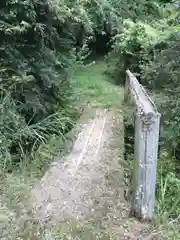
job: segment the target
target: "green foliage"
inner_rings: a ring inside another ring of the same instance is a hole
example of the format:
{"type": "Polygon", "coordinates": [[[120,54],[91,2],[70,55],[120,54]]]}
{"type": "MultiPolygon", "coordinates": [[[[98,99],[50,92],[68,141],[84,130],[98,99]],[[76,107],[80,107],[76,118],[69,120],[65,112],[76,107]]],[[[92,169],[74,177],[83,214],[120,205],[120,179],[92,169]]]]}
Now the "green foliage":
{"type": "Polygon", "coordinates": [[[75,59],[74,53],[73,40],[71,36],[71,26],[67,24],[67,16],[61,16],[64,18],[58,18],[55,10],[48,1],[44,0],[40,1],[32,0],[34,1],[13,1],[9,0],[0,4],[1,25],[0,28],[1,35],[0,44],[0,74],[1,84],[0,89],[1,103],[1,134],[0,161],[2,169],[10,170],[29,152],[33,153],[41,143],[47,140],[50,134],[60,134],[63,136],[67,130],[72,124],[70,119],[64,115],[64,109],[67,105],[70,92],[70,88],[68,78],[68,71],[75,59]]]}
{"type": "MultiPolygon", "coordinates": [[[[109,68],[116,72],[118,79],[124,80],[124,71],[128,68],[140,77],[141,82],[163,93],[164,99],[159,103],[162,116],[162,125],[161,146],[169,146],[169,152],[179,158],[180,146],[180,111],[178,98],[180,94],[179,82],[180,74],[179,68],[180,62],[180,50],[179,39],[180,22],[179,5],[177,1],[160,1],[137,0],[133,1],[111,0],[25,0],[2,0],[0,4],[0,130],[0,171],[11,171],[16,167],[27,165],[35,158],[40,160],[31,165],[42,169],[48,157],[41,157],[41,153],[46,151],[42,150],[48,141],[58,135],[63,143],[64,135],[73,127],[73,121],[77,116],[72,103],[74,99],[74,93],[83,100],[94,101],[92,104],[96,106],[118,106],[118,90],[107,82],[102,82],[104,67],[98,77],[96,71],[89,75],[86,71],[91,71],[91,67],[84,68],[75,80],[70,81],[71,71],[75,65],[76,61],[83,62],[90,53],[89,47],[97,41],[97,36],[104,36],[111,37],[112,51],[107,59],[109,68]],[[90,83],[96,80],[95,86],[90,83]],[[85,78],[88,74],[89,78],[85,78]]],[[[160,156],[167,164],[159,174],[158,183],[159,196],[158,209],[159,214],[163,215],[163,211],[168,212],[168,217],[176,217],[179,213],[179,199],[176,195],[175,189],[179,188],[179,180],[176,174],[177,168],[174,157],[171,166],[165,156],[160,156]],[[170,198],[174,200],[175,208],[169,208],[170,198]]],[[[127,127],[131,127],[130,123],[127,127]]]]}
{"type": "Polygon", "coordinates": [[[152,19],[152,16],[156,18],[160,17],[161,12],[161,8],[160,1],[156,1],[140,0],[132,1],[134,0],[111,0],[111,4],[113,5],[116,10],[118,17],[119,15],[120,21],[123,21],[125,19],[131,19],[132,21],[141,20],[145,21],[146,23],[146,20],[152,19]]]}
{"type": "Polygon", "coordinates": [[[81,100],[79,101],[86,103],[90,106],[93,107],[97,107],[104,108],[115,107],[120,108],[122,100],[123,100],[123,93],[120,88],[119,88],[112,83],[111,82],[111,78],[109,78],[105,75],[106,65],[103,60],[98,60],[91,64],[81,67],[77,68],[75,73],[72,79],[72,82],[76,96],[81,100]]]}
{"type": "MultiPolygon", "coordinates": [[[[150,86],[157,91],[161,91],[165,97],[163,101],[159,104],[159,108],[162,114],[162,119],[164,131],[163,132],[163,138],[164,144],[168,147],[172,154],[179,154],[180,134],[179,122],[180,116],[180,111],[178,99],[180,95],[179,81],[180,75],[179,67],[180,61],[180,56],[179,58],[180,51],[180,47],[179,42],[180,38],[179,31],[177,30],[167,38],[162,41],[164,46],[162,50],[157,51],[153,61],[150,62],[144,69],[144,77],[150,86]]],[[[157,103],[160,101],[158,99],[157,103]]]]}
{"type": "Polygon", "coordinates": [[[179,9],[177,2],[161,6],[162,11],[161,18],[155,21],[153,20],[151,12],[151,19],[148,24],[144,21],[138,21],[134,22],[128,19],[123,22],[123,27],[121,26],[114,38],[113,50],[110,54],[116,58],[116,66],[115,71],[118,72],[118,82],[125,80],[125,70],[129,69],[137,75],[142,83],[155,90],[162,91],[165,98],[159,105],[159,109],[162,114],[163,125],[163,129],[161,138],[166,145],[170,147],[172,154],[179,154],[180,139],[179,122],[180,117],[179,104],[177,100],[180,91],[179,86],[180,70],[179,72],[180,58],[180,48],[179,43],[180,37],[179,32],[180,28],[179,9]]]}
{"type": "Polygon", "coordinates": [[[140,74],[141,72],[141,64],[147,62],[149,58],[148,54],[148,50],[149,48],[156,39],[158,39],[159,35],[158,31],[149,25],[142,22],[139,22],[135,23],[130,20],[125,20],[123,23],[123,28],[120,29],[118,34],[115,35],[114,40],[113,38],[114,42],[113,50],[111,54],[118,56],[118,63],[117,67],[119,71],[119,75],[124,78],[125,70],[129,69],[133,72],[140,74]]]}
{"type": "MultiPolygon", "coordinates": [[[[113,39],[113,50],[109,55],[113,57],[116,66],[114,69],[119,83],[125,80],[125,70],[129,69],[138,76],[141,83],[156,91],[156,100],[159,110],[162,115],[162,123],[160,141],[160,150],[166,149],[167,155],[162,152],[160,156],[157,186],[157,212],[161,219],[166,219],[175,218],[179,215],[180,207],[180,197],[177,190],[180,186],[179,173],[179,166],[180,152],[180,130],[179,126],[180,118],[180,112],[179,103],[180,91],[179,84],[180,72],[179,68],[180,62],[180,36],[179,32],[180,30],[179,5],[177,1],[170,2],[167,4],[161,3],[161,1],[149,4],[157,5],[156,14],[150,7],[146,8],[148,5],[146,1],[142,1],[145,3],[139,8],[139,12],[134,11],[131,16],[126,17],[121,23],[117,32],[113,39]],[[143,10],[147,13],[149,10],[149,15],[146,19],[143,10]]],[[[126,121],[126,143],[126,147],[131,147],[132,143],[129,136],[132,123],[128,126],[126,121]]],[[[139,1],[135,1],[134,6],[139,1]]]]}
{"type": "Polygon", "coordinates": [[[70,115],[62,110],[51,115],[36,123],[32,124],[26,123],[26,122],[23,116],[18,113],[17,107],[15,103],[9,95],[8,95],[3,98],[1,102],[0,129],[1,133],[0,144],[1,151],[0,160],[0,166],[1,170],[11,170],[15,167],[19,165],[20,160],[26,162],[27,155],[30,162],[30,155],[32,158],[33,157],[40,144],[45,143],[49,138],[49,136],[53,134],[60,135],[62,139],[64,139],[64,135],[68,129],[72,128],[73,122],[70,117],[72,114],[70,115]]]}
{"type": "Polygon", "coordinates": [[[114,70],[116,73],[117,78],[122,80],[125,76],[124,77],[125,70],[129,69],[137,75],[142,76],[144,72],[144,68],[152,61],[153,61],[157,50],[161,50],[166,43],[165,39],[174,32],[178,28],[169,24],[170,18],[171,22],[176,21],[178,17],[178,14],[171,14],[176,12],[177,8],[176,4],[166,5],[162,5],[158,2],[151,2],[141,1],[142,3],[141,7],[138,8],[140,12],[132,11],[139,2],[140,1],[135,1],[134,4],[130,2],[128,5],[128,9],[130,9],[130,15],[123,14],[123,18],[115,35],[112,40],[113,46],[113,50],[108,54],[112,59],[112,55],[116,60],[115,64],[116,66],[114,70]],[[152,6],[155,6],[156,11],[159,11],[159,15],[152,10],[152,6]],[[150,13],[148,17],[146,17],[146,13],[150,13]],[[134,15],[131,15],[131,10],[134,15]],[[119,74],[117,76],[117,71],[119,74]]]}
{"type": "Polygon", "coordinates": [[[172,219],[174,219],[178,217],[180,212],[180,196],[179,192],[180,188],[180,180],[178,177],[178,173],[180,169],[180,166],[178,170],[177,167],[177,160],[172,157],[166,151],[162,151],[159,157],[158,173],[157,178],[157,199],[156,210],[160,221],[167,221],[171,218],[172,219]]]}
{"type": "Polygon", "coordinates": [[[89,43],[95,41],[96,34],[111,34],[115,31],[117,24],[117,16],[116,11],[111,1],[107,0],[96,0],[90,1],[84,0],[78,1],[66,0],[26,0],[10,0],[4,1],[0,2],[0,14],[1,18],[0,31],[1,35],[0,44],[0,89],[1,119],[0,160],[0,164],[3,170],[11,170],[14,166],[18,166],[22,159],[25,161],[27,155],[33,155],[42,143],[46,142],[50,135],[59,134],[63,139],[65,134],[72,126],[72,118],[74,118],[74,111],[67,111],[74,100],[73,91],[70,80],[70,74],[76,60],[83,62],[85,58],[89,55],[89,43]]]}

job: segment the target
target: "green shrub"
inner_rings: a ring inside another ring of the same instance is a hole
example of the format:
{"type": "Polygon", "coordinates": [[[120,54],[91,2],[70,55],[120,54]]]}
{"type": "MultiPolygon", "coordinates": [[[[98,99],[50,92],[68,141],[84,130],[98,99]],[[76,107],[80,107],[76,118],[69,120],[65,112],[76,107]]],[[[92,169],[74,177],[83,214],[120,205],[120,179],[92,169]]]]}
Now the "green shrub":
{"type": "MultiPolygon", "coordinates": [[[[180,159],[180,131],[179,124],[180,120],[179,95],[180,91],[179,84],[180,73],[179,69],[180,61],[180,57],[179,11],[179,7],[174,3],[168,5],[164,5],[161,10],[161,19],[159,19],[155,22],[152,18],[147,24],[145,20],[139,21],[125,20],[119,29],[113,40],[113,51],[109,54],[115,58],[113,58],[116,66],[115,71],[118,72],[118,79],[125,80],[125,70],[129,69],[138,76],[141,83],[153,89],[156,93],[156,101],[158,108],[162,115],[160,143],[160,156],[157,183],[157,199],[156,210],[160,218],[167,220],[178,217],[180,209],[180,195],[177,193],[180,186],[179,173],[179,164],[178,160],[180,159]],[[167,153],[163,154],[165,148],[167,153]]],[[[131,147],[130,139],[126,139],[131,147]]]]}
{"type": "Polygon", "coordinates": [[[68,16],[57,17],[56,10],[49,2],[45,0],[39,1],[35,0],[31,1],[13,1],[10,0],[1,2],[0,7],[1,23],[0,30],[1,34],[0,45],[0,77],[1,81],[0,90],[0,107],[1,114],[0,129],[1,138],[0,155],[0,164],[3,169],[11,170],[22,158],[25,155],[37,149],[41,142],[45,142],[50,134],[64,134],[69,127],[70,119],[65,117],[61,117],[68,103],[71,92],[68,76],[69,69],[75,60],[73,41],[70,33],[74,30],[67,22],[68,16]]]}
{"type": "Polygon", "coordinates": [[[72,105],[73,91],[71,84],[69,80],[71,71],[76,61],[83,61],[89,54],[88,44],[95,39],[95,33],[98,32],[105,34],[113,32],[116,27],[116,13],[110,1],[106,0],[81,1],[61,0],[63,1],[45,0],[20,0],[16,1],[12,0],[2,1],[0,4],[0,14],[1,18],[0,31],[1,35],[0,42],[0,77],[1,117],[0,164],[3,169],[10,170],[22,160],[22,156],[29,155],[38,149],[39,145],[46,140],[53,134],[60,134],[62,137],[72,126],[72,119],[75,113],[67,113],[70,105],[72,105]]]}
{"type": "Polygon", "coordinates": [[[164,41],[166,42],[164,49],[156,53],[155,59],[149,65],[144,68],[144,77],[152,88],[157,91],[161,91],[166,98],[159,105],[159,109],[162,114],[162,121],[164,130],[163,133],[164,144],[168,147],[170,151],[174,154],[179,151],[180,137],[180,130],[179,126],[180,112],[179,104],[178,100],[180,95],[179,81],[180,75],[179,64],[180,66],[180,56],[179,58],[180,50],[179,40],[180,40],[179,32],[177,31],[164,41]]]}
{"type": "Polygon", "coordinates": [[[180,180],[178,176],[178,172],[180,170],[180,166],[179,165],[179,169],[177,172],[177,163],[176,159],[172,157],[165,151],[164,151],[160,154],[158,167],[157,184],[157,198],[156,209],[158,216],[159,217],[161,221],[166,221],[170,219],[174,219],[178,217],[180,213],[180,196],[179,192],[180,188],[180,180]]]}
{"type": "Polygon", "coordinates": [[[28,155],[29,161],[30,161],[34,154],[40,145],[48,140],[51,135],[60,135],[63,141],[65,133],[72,128],[73,124],[72,115],[72,111],[70,114],[66,111],[62,110],[55,113],[34,124],[27,124],[23,116],[19,114],[18,109],[14,101],[9,95],[5,95],[1,100],[0,105],[0,149],[0,169],[9,171],[18,166],[22,160],[23,162],[28,155]]]}
{"type": "Polygon", "coordinates": [[[125,20],[123,23],[123,28],[119,30],[119,33],[115,35],[115,36],[113,40],[114,41],[113,50],[110,54],[110,56],[114,54],[117,58],[118,63],[116,69],[119,73],[119,77],[120,79],[120,75],[123,80],[125,77],[125,71],[128,69],[137,74],[140,75],[142,71],[142,65],[149,61],[152,58],[149,55],[150,46],[159,38],[159,32],[155,29],[149,25],[142,22],[136,22],[138,23],[133,22],[130,20],[125,20]]]}

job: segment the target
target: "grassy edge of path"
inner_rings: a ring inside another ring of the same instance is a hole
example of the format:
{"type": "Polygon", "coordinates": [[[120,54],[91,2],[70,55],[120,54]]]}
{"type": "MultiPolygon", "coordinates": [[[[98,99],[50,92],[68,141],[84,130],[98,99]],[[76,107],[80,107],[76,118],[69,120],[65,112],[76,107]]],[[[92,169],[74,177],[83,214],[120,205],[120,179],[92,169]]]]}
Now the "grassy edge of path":
{"type": "MultiPolygon", "coordinates": [[[[72,144],[73,135],[70,135],[65,145],[60,138],[53,136],[48,143],[44,144],[34,158],[33,167],[23,168],[18,172],[10,173],[0,177],[0,239],[5,240],[12,240],[19,239],[28,240],[41,239],[52,240],[58,238],[53,238],[52,232],[57,231],[56,226],[53,230],[45,226],[43,226],[34,219],[31,210],[31,206],[29,194],[31,189],[41,175],[41,169],[43,162],[46,167],[53,161],[54,156],[60,152],[67,152],[72,144]]],[[[102,108],[111,108],[118,109],[122,106],[123,94],[123,90],[112,83],[112,79],[105,75],[106,65],[104,60],[99,60],[88,66],[84,66],[78,67],[72,77],[71,82],[74,93],[74,96],[79,107],[102,108]]],[[[59,236],[58,239],[69,239],[64,236],[59,236]]],[[[78,224],[72,223],[72,228],[76,226],[77,228],[78,224]]]]}

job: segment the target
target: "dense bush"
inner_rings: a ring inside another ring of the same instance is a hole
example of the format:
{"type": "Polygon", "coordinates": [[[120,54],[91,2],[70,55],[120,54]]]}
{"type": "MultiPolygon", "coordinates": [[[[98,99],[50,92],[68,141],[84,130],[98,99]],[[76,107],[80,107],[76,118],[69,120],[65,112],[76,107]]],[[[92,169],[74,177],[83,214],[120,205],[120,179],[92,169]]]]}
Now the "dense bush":
{"type": "Polygon", "coordinates": [[[165,97],[162,97],[165,99],[159,104],[159,108],[162,113],[162,120],[164,127],[164,133],[163,131],[164,138],[164,142],[169,149],[174,154],[179,158],[180,144],[180,130],[179,126],[180,112],[179,104],[178,100],[180,95],[179,81],[180,75],[179,64],[180,66],[180,46],[179,42],[180,40],[180,36],[179,31],[176,31],[167,38],[162,41],[163,45],[163,49],[157,52],[154,58],[154,60],[149,63],[144,69],[144,78],[148,83],[156,92],[158,91],[162,92],[165,97]]]}
{"type": "Polygon", "coordinates": [[[140,75],[142,70],[142,66],[140,66],[144,63],[149,62],[150,57],[149,56],[149,49],[150,47],[153,43],[159,36],[159,32],[155,29],[149,25],[146,24],[142,22],[139,22],[135,23],[130,20],[126,20],[123,22],[123,26],[119,31],[119,33],[115,35],[114,40],[113,50],[110,54],[110,56],[116,56],[117,62],[117,67],[116,71],[120,72],[119,73],[119,79],[125,78],[124,74],[127,69],[129,69],[133,72],[140,75]]]}
{"type": "MultiPolygon", "coordinates": [[[[113,50],[109,54],[109,59],[114,59],[116,60],[112,63],[116,66],[114,70],[116,72],[116,76],[120,82],[124,81],[124,74],[125,70],[129,69],[137,75],[143,77],[142,74],[146,65],[150,62],[154,60],[156,52],[162,50],[167,43],[165,40],[168,36],[174,32],[176,28],[173,23],[177,21],[179,14],[177,10],[177,3],[162,5],[161,1],[151,2],[143,0],[141,6],[139,1],[128,2],[121,7],[119,5],[120,12],[124,9],[128,10],[123,12],[122,11],[123,18],[119,18],[121,23],[117,29],[117,33],[113,36],[112,40],[113,46],[113,50]]],[[[108,66],[110,70],[111,66],[108,66]]]]}
{"type": "Polygon", "coordinates": [[[179,172],[180,146],[180,129],[179,125],[180,119],[180,109],[179,105],[180,90],[179,86],[180,72],[179,68],[180,64],[180,35],[179,30],[180,24],[179,5],[177,1],[173,1],[170,3],[161,5],[161,3],[157,3],[160,8],[157,8],[158,14],[152,11],[148,17],[148,23],[144,16],[143,10],[136,19],[132,17],[123,21],[113,39],[113,50],[109,55],[114,57],[116,66],[114,70],[118,79],[118,83],[124,82],[125,76],[124,74],[126,69],[130,69],[133,73],[137,75],[142,84],[150,88],[155,92],[156,102],[158,108],[162,115],[161,127],[160,146],[159,168],[157,186],[157,208],[156,208],[158,215],[164,218],[175,218],[179,216],[180,206],[180,197],[177,191],[180,187],[179,172]]]}
{"type": "Polygon", "coordinates": [[[73,92],[71,87],[69,74],[76,60],[83,60],[89,53],[88,47],[90,42],[96,41],[96,34],[112,34],[117,25],[117,17],[116,12],[110,1],[106,0],[81,1],[63,0],[16,0],[3,0],[0,4],[0,108],[1,113],[0,120],[0,164],[3,169],[10,170],[26,155],[35,151],[41,143],[47,140],[51,134],[61,134],[62,137],[72,126],[72,119],[74,112],[71,101],[73,92]]]}
{"type": "Polygon", "coordinates": [[[0,93],[1,115],[0,128],[1,134],[0,160],[2,168],[8,168],[21,159],[23,155],[30,151],[37,149],[38,145],[47,139],[48,134],[59,133],[64,134],[66,122],[68,127],[71,122],[68,118],[64,121],[62,110],[67,105],[68,97],[70,90],[68,79],[68,70],[74,60],[73,40],[71,35],[72,27],[66,23],[66,16],[62,19],[58,18],[55,9],[46,0],[38,1],[13,1],[9,0],[0,2],[0,12],[1,20],[0,31],[1,35],[0,44],[0,80],[1,78],[0,93]]]}
{"type": "Polygon", "coordinates": [[[157,190],[158,199],[157,208],[158,214],[164,218],[176,218],[179,216],[180,206],[180,197],[178,191],[180,187],[179,171],[180,147],[180,130],[179,126],[180,112],[179,103],[180,91],[179,84],[180,72],[179,68],[180,62],[180,48],[179,39],[180,41],[179,28],[180,24],[178,12],[176,8],[177,13],[172,11],[170,23],[173,31],[164,39],[162,39],[161,44],[162,47],[155,52],[153,60],[149,62],[149,64],[144,67],[144,77],[149,85],[161,99],[156,98],[156,102],[162,115],[161,125],[162,123],[161,138],[161,151],[165,151],[165,155],[160,155],[159,169],[157,190]]]}
{"type": "Polygon", "coordinates": [[[180,180],[178,176],[179,167],[175,158],[173,157],[165,151],[161,151],[159,158],[158,170],[157,181],[157,192],[156,190],[157,200],[156,209],[157,213],[160,218],[159,220],[162,221],[168,221],[169,218],[174,219],[172,218],[176,219],[179,216],[180,212],[180,196],[179,192],[180,186],[180,180]]]}
{"type": "Polygon", "coordinates": [[[179,105],[177,99],[180,93],[179,84],[180,70],[179,72],[180,59],[179,55],[180,51],[179,39],[180,41],[179,26],[180,22],[179,17],[179,7],[175,2],[174,4],[165,6],[163,12],[161,19],[155,22],[153,19],[147,24],[143,22],[128,20],[124,20],[123,25],[122,25],[113,39],[113,49],[109,56],[115,56],[116,60],[116,67],[115,71],[119,73],[118,76],[119,81],[124,81],[125,77],[125,70],[129,69],[136,74],[141,82],[156,91],[161,91],[163,94],[164,101],[162,101],[159,107],[162,114],[163,124],[164,129],[162,139],[166,139],[166,143],[175,152],[180,145],[179,123],[180,116],[179,111],[179,105]]]}
{"type": "Polygon", "coordinates": [[[11,170],[22,160],[27,156],[33,156],[41,143],[45,143],[50,135],[60,135],[63,139],[65,134],[73,125],[74,108],[71,101],[73,96],[69,75],[76,61],[84,60],[90,53],[89,49],[95,45],[97,50],[98,46],[97,42],[105,41],[105,46],[111,38],[112,51],[108,55],[114,61],[107,61],[112,65],[118,79],[124,80],[124,72],[128,68],[138,76],[143,84],[147,85],[165,96],[159,103],[159,107],[162,114],[162,121],[161,148],[165,148],[168,153],[168,157],[160,156],[169,162],[173,153],[172,166],[167,165],[159,174],[158,183],[158,190],[167,186],[167,201],[163,200],[161,193],[158,211],[164,209],[170,212],[169,216],[173,217],[179,214],[179,202],[175,200],[176,206],[176,211],[169,209],[169,198],[176,199],[176,190],[180,185],[177,172],[179,168],[175,167],[175,160],[180,154],[180,110],[179,103],[180,91],[179,84],[180,72],[179,68],[180,62],[180,37],[179,30],[180,22],[179,5],[177,1],[160,1],[137,0],[133,1],[111,0],[83,0],[79,1],[65,0],[2,0],[0,4],[0,169],[11,170]]]}

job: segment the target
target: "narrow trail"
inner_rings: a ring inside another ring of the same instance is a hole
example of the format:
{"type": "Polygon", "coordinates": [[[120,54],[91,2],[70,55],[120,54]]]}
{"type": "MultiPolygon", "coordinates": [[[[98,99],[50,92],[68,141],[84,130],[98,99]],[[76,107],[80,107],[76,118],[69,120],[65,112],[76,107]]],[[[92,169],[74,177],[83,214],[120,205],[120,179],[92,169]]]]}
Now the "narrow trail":
{"type": "MultiPolygon", "coordinates": [[[[121,161],[123,152],[119,153],[118,149],[114,148],[113,144],[115,144],[114,134],[117,134],[116,130],[117,124],[119,128],[122,128],[122,116],[119,116],[118,122],[113,116],[113,112],[102,109],[96,109],[94,115],[94,117],[90,118],[87,122],[81,125],[81,130],[78,136],[71,153],[64,158],[64,164],[62,160],[54,162],[48,171],[41,180],[40,184],[32,191],[37,201],[36,210],[40,219],[43,221],[47,221],[47,219],[67,219],[72,217],[78,219],[86,216],[94,211],[95,205],[105,205],[107,200],[110,200],[114,198],[124,202],[123,195],[123,179],[120,178],[123,176],[122,170],[119,165],[119,161],[121,161]],[[110,175],[115,174],[111,171],[119,172],[116,180],[119,184],[118,189],[114,189],[108,183],[110,175]]],[[[123,135],[123,130],[119,129],[118,134],[123,135]]],[[[122,143],[119,144],[123,147],[122,143]]]]}
{"type": "MultiPolygon", "coordinates": [[[[101,227],[105,229],[104,236],[108,235],[115,239],[146,239],[145,236],[149,235],[150,230],[148,225],[142,224],[133,219],[129,219],[129,205],[124,199],[123,162],[123,120],[121,111],[116,112],[103,109],[95,109],[93,117],[85,121],[87,123],[81,123],[81,130],[78,135],[71,153],[65,157],[62,164],[62,159],[55,161],[50,168],[33,191],[33,195],[36,203],[34,207],[36,216],[42,223],[61,221],[66,221],[74,219],[82,222],[87,221],[89,225],[91,220],[96,221],[100,221],[101,227]],[[116,114],[116,119],[113,115],[116,114]]],[[[146,238],[149,239],[159,239],[157,238],[146,238]]],[[[104,239],[110,239],[112,238],[101,238],[104,239]]],[[[88,239],[96,239],[96,237],[88,239]]]]}
{"type": "Polygon", "coordinates": [[[153,227],[147,224],[140,223],[135,219],[129,217],[130,205],[124,198],[124,190],[125,188],[123,176],[124,137],[122,105],[123,93],[122,89],[104,80],[105,63],[101,61],[95,65],[78,72],[76,84],[77,88],[77,92],[81,94],[80,98],[88,100],[91,105],[87,107],[78,124],[79,133],[73,147],[72,151],[62,159],[57,157],[55,162],[52,163],[49,169],[41,180],[35,187],[32,192],[33,200],[33,209],[35,217],[44,225],[57,224],[59,235],[52,239],[64,239],[93,240],[97,239],[108,240],[119,240],[124,239],[139,240],[145,240],[160,239],[159,234],[153,233],[153,227]]]}

